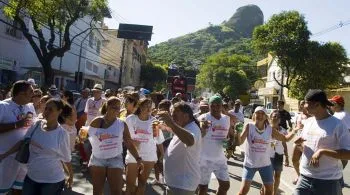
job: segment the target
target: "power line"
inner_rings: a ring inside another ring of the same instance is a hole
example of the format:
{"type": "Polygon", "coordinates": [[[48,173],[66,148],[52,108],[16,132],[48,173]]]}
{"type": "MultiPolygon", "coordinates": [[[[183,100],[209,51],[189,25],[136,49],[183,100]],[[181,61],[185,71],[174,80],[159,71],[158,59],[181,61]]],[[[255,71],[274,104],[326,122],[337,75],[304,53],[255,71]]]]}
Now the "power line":
{"type": "MultiPolygon", "coordinates": [[[[105,52],[105,53],[109,55],[108,57],[112,59],[113,59],[115,54],[111,50],[105,49],[104,49],[101,45],[100,50],[105,52]]],[[[101,58],[105,60],[110,62],[109,60],[101,56],[100,55],[100,54],[94,52],[87,48],[82,48],[86,51],[100,57],[101,58]]],[[[37,22],[45,28],[49,30],[51,29],[45,24],[41,22],[37,22]]],[[[31,19],[30,16],[26,15],[22,10],[21,14],[23,14],[23,16],[28,18],[31,19]]],[[[0,2],[8,6],[12,6],[11,5],[1,0],[0,1],[0,2]]],[[[83,30],[78,27],[74,24],[71,26],[73,26],[82,32],[83,30]]],[[[59,34],[61,33],[54,30],[54,33],[57,35],[62,36],[59,34]]],[[[80,47],[80,45],[73,40],[72,43],[80,47]]],[[[111,37],[112,39],[116,39],[116,37],[114,37],[108,34],[107,36],[111,37]]],[[[74,39],[78,40],[76,41],[82,42],[82,39],[78,39],[78,37],[74,39]]],[[[91,25],[85,21],[86,20],[80,19],[88,25],[91,25]]],[[[73,33],[78,34],[77,32],[72,30],[73,33]]],[[[85,42],[85,46],[88,46],[87,42],[86,44],[85,42]]],[[[120,50],[119,53],[121,52],[120,50]]],[[[79,18],[78,20],[80,20],[79,18]]]]}
{"type": "Polygon", "coordinates": [[[340,21],[339,24],[332,26],[319,32],[312,34],[312,37],[317,37],[325,34],[335,30],[343,27],[350,24],[350,20],[348,20],[344,22],[340,21]]]}
{"type": "MultiPolygon", "coordinates": [[[[111,64],[105,64],[95,60],[85,57],[81,56],[78,54],[74,53],[69,50],[66,52],[76,56],[80,57],[84,59],[86,59],[93,62],[98,63],[98,64],[107,66],[111,64]]],[[[18,30],[21,31],[21,29],[8,22],[7,22],[4,20],[0,18],[0,22],[1,22],[18,30]]],[[[48,43],[48,41],[46,41],[46,40],[39,37],[28,32],[27,34],[31,35],[32,37],[38,39],[36,40],[45,41],[43,42],[48,43]]],[[[54,44],[52,45],[56,47],[57,48],[58,48],[60,47],[54,44]]],[[[112,65],[116,65],[116,66],[118,65],[114,64],[112,65]]]]}

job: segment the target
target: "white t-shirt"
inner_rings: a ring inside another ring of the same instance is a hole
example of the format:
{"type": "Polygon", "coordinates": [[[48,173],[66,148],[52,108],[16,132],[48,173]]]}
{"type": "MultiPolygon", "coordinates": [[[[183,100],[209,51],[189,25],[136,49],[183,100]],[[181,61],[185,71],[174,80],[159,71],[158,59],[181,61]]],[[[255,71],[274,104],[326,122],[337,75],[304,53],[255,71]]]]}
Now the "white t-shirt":
{"type": "Polygon", "coordinates": [[[87,100],[85,108],[85,113],[87,113],[87,119],[86,124],[89,126],[92,120],[98,116],[100,116],[100,109],[102,106],[106,101],[106,99],[102,98],[96,101],[95,102],[94,97],[92,97],[87,100]]]}
{"type": "Polygon", "coordinates": [[[338,159],[326,156],[322,156],[319,160],[319,167],[308,166],[312,155],[319,149],[327,149],[334,150],[343,149],[350,150],[350,132],[346,128],[344,124],[338,119],[333,116],[327,118],[322,120],[317,120],[313,117],[309,118],[305,124],[304,128],[301,135],[306,141],[304,143],[304,149],[301,160],[300,166],[300,170],[301,174],[312,178],[330,180],[334,180],[342,178],[342,166],[338,159]]]}
{"type": "Polygon", "coordinates": [[[187,125],[184,128],[193,135],[195,141],[193,146],[188,147],[175,135],[173,137],[165,154],[164,166],[164,170],[165,182],[168,186],[186,190],[191,191],[195,191],[198,186],[200,182],[200,162],[201,140],[201,132],[199,128],[195,122],[192,122],[187,125]]]}
{"type": "MultiPolygon", "coordinates": [[[[284,148],[282,144],[282,141],[277,141],[279,140],[272,139],[271,142],[271,156],[269,157],[274,158],[275,154],[276,153],[280,155],[283,155],[284,153],[284,148]]],[[[288,134],[287,130],[282,127],[280,127],[280,131],[278,131],[282,134],[286,135],[288,134]]]]}
{"type": "Polygon", "coordinates": [[[272,130],[271,126],[268,125],[265,129],[263,133],[258,133],[256,127],[253,123],[248,123],[247,125],[249,126],[249,130],[247,138],[247,144],[245,148],[245,156],[243,165],[250,168],[258,168],[267,166],[271,165],[270,155],[271,153],[271,146],[270,146],[272,138],[272,130]]]}
{"type": "MultiPolygon", "coordinates": [[[[35,110],[32,104],[28,104],[21,106],[17,104],[11,99],[7,99],[3,101],[0,101],[0,124],[4,124],[13,123],[23,119],[30,115],[31,112],[33,117],[33,121],[34,123],[35,110]]],[[[19,141],[23,139],[25,134],[30,126],[19,128],[18,128],[5,133],[0,134],[0,154],[7,152],[10,148],[11,148],[19,141]]]]}
{"type": "Polygon", "coordinates": [[[209,112],[198,117],[199,121],[205,120],[210,121],[211,121],[211,125],[207,130],[207,134],[203,137],[202,142],[202,146],[201,157],[203,160],[220,161],[226,161],[227,160],[224,154],[223,141],[226,139],[229,132],[230,126],[230,118],[226,115],[221,114],[221,116],[220,120],[218,120],[211,115],[209,112]]]}
{"type": "Polygon", "coordinates": [[[350,130],[350,115],[349,113],[345,111],[340,111],[342,112],[335,112],[333,116],[337,118],[343,122],[348,130],[350,130]]]}
{"type": "Polygon", "coordinates": [[[92,155],[98,158],[102,159],[106,159],[113,158],[117,156],[122,154],[123,150],[122,144],[123,142],[123,134],[125,126],[124,127],[124,122],[118,119],[116,119],[114,123],[108,128],[106,129],[89,127],[88,132],[89,136],[89,140],[91,144],[92,148],[92,155]]]}
{"type": "Polygon", "coordinates": [[[41,128],[44,121],[40,122],[39,120],[39,125],[34,124],[28,131],[25,137],[30,137],[31,133],[35,130],[31,139],[31,143],[29,149],[30,151],[30,155],[28,163],[28,171],[27,175],[36,182],[41,183],[56,183],[64,180],[65,176],[61,161],[66,162],[71,162],[71,157],[70,142],[68,133],[59,125],[55,130],[47,131],[41,128]]]}
{"type": "Polygon", "coordinates": [[[75,126],[76,125],[70,126],[69,126],[65,124],[61,125],[62,127],[63,128],[64,128],[69,135],[70,142],[70,146],[71,152],[74,151],[75,147],[75,143],[77,136],[77,130],[75,126]]]}
{"type": "MultiPolygon", "coordinates": [[[[156,145],[158,144],[162,144],[164,141],[164,137],[162,132],[160,129],[158,137],[154,137],[153,134],[152,121],[155,119],[152,117],[150,117],[149,120],[145,121],[140,120],[138,116],[133,114],[126,118],[126,122],[132,139],[140,142],[139,146],[137,148],[139,156],[144,160],[142,161],[157,161],[156,145]]],[[[126,162],[129,163],[136,163],[136,161],[129,151],[127,151],[126,162]]]]}
{"type": "Polygon", "coordinates": [[[237,112],[237,114],[234,110],[230,110],[229,113],[233,115],[237,118],[238,122],[240,122],[244,123],[244,114],[241,112],[237,112]]]}

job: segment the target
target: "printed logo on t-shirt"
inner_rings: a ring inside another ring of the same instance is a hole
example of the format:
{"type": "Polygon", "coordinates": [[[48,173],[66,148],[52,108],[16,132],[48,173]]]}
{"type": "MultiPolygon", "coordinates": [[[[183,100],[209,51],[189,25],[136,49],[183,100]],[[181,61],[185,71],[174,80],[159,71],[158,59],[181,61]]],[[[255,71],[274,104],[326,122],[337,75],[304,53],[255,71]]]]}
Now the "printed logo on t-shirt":
{"type": "Polygon", "coordinates": [[[152,136],[151,132],[150,132],[139,127],[136,127],[134,132],[135,134],[135,138],[134,140],[141,142],[148,142],[150,138],[150,136],[152,136]]]}
{"type": "Polygon", "coordinates": [[[252,144],[250,148],[252,152],[261,153],[263,153],[267,151],[268,146],[270,143],[269,139],[265,139],[267,138],[263,136],[255,136],[251,139],[252,144]]]}
{"type": "Polygon", "coordinates": [[[221,140],[226,139],[227,135],[228,129],[218,124],[219,125],[213,125],[212,129],[211,127],[212,132],[211,137],[212,140],[221,140]]]}
{"type": "Polygon", "coordinates": [[[108,133],[102,132],[104,133],[97,133],[95,134],[98,139],[100,142],[110,139],[115,138],[119,138],[117,137],[119,136],[108,133]]]}

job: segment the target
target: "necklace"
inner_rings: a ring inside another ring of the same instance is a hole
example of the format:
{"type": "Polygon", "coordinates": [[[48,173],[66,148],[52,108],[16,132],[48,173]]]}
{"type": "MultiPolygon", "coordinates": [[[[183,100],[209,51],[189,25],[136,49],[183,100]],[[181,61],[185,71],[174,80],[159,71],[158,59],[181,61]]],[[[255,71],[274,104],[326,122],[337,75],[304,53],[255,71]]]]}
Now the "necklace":
{"type": "Polygon", "coordinates": [[[255,130],[260,134],[264,133],[265,129],[259,130],[261,129],[258,129],[255,125],[255,130]]]}

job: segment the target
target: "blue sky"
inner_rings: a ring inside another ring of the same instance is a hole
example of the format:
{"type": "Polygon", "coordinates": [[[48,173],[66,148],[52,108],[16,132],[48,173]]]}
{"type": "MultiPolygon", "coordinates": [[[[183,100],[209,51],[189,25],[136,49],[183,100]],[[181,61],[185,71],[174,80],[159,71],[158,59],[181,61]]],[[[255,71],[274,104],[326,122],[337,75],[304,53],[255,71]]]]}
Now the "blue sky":
{"type": "MultiPolygon", "coordinates": [[[[150,43],[152,45],[207,27],[210,23],[214,24],[219,24],[228,19],[234,14],[237,8],[249,4],[254,4],[259,6],[264,14],[264,20],[267,21],[272,15],[285,10],[297,10],[305,16],[309,29],[312,33],[316,33],[338,24],[341,22],[350,21],[350,1],[348,0],[260,0],[175,0],[126,0],[110,0],[109,4],[112,10],[113,18],[106,21],[110,28],[117,28],[119,23],[127,23],[149,25],[154,27],[152,39],[150,43]]],[[[350,55],[350,24],[336,30],[317,36],[312,37],[312,39],[324,42],[333,41],[341,43],[347,50],[348,55],[350,55]]]]}

